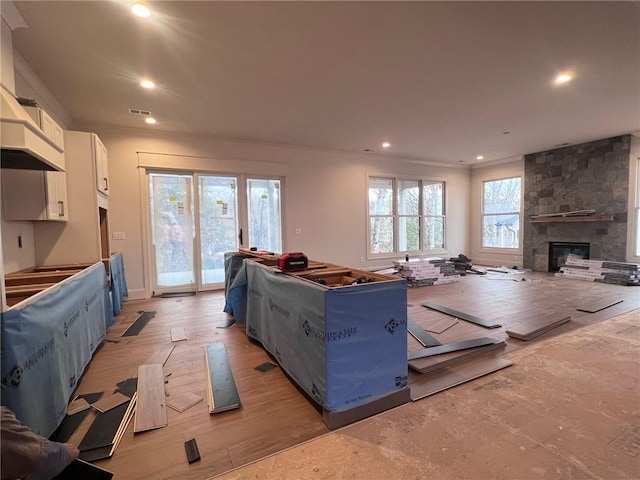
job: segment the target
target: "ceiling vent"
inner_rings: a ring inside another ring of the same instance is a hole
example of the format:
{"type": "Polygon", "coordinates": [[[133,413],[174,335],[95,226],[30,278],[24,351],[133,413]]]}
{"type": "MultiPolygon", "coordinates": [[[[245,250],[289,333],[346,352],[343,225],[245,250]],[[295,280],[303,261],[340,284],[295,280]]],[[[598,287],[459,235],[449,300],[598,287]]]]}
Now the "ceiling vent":
{"type": "Polygon", "coordinates": [[[129,107],[128,112],[133,115],[147,116],[151,116],[151,112],[146,110],[131,108],[130,109],[129,107]]]}

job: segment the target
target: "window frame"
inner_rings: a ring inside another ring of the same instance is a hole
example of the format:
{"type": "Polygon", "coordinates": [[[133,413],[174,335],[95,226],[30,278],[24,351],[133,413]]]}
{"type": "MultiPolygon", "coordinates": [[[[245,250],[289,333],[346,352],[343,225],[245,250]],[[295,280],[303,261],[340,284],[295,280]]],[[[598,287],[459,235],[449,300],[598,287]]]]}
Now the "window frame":
{"type": "Polygon", "coordinates": [[[523,223],[524,209],[523,194],[524,180],[522,175],[511,175],[511,176],[492,178],[482,180],[481,194],[480,225],[480,249],[483,251],[489,251],[518,252],[522,251],[523,245],[523,223]],[[498,182],[512,179],[519,179],[520,183],[520,188],[519,211],[506,211],[485,213],[485,188],[488,183],[498,182]],[[495,246],[488,246],[484,244],[484,233],[485,217],[490,216],[495,216],[498,215],[518,215],[518,243],[515,247],[495,246]]]}
{"type": "Polygon", "coordinates": [[[366,251],[368,260],[390,258],[397,258],[402,255],[423,256],[436,255],[446,253],[446,209],[447,205],[446,194],[446,180],[427,177],[415,176],[379,174],[368,174],[366,188],[367,192],[366,199],[366,251]],[[399,185],[403,182],[417,182],[418,190],[418,208],[417,212],[418,226],[418,250],[400,250],[400,233],[401,219],[416,219],[416,214],[399,213],[399,185]],[[372,180],[384,180],[391,181],[392,199],[392,210],[390,215],[372,215],[370,211],[370,192],[372,180]],[[372,218],[390,218],[392,223],[392,252],[372,253],[371,237],[372,233],[372,218]],[[440,184],[442,191],[441,197],[442,211],[441,215],[424,215],[424,187],[429,184],[440,184]],[[424,229],[426,225],[426,217],[441,219],[442,227],[442,247],[431,249],[425,249],[425,234],[424,229]]]}

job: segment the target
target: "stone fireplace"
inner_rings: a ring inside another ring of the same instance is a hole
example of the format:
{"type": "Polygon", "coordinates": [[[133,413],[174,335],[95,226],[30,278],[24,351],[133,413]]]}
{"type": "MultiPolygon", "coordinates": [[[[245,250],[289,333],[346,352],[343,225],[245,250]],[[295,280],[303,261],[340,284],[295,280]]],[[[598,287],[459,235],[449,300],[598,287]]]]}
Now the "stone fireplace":
{"type": "Polygon", "coordinates": [[[524,206],[523,251],[523,267],[538,271],[550,271],[550,243],[590,244],[589,258],[616,261],[626,261],[628,195],[629,189],[629,174],[630,136],[626,135],[548,151],[526,155],[523,198],[524,206]],[[597,212],[591,217],[539,219],[535,222],[530,221],[530,216],[588,209],[592,209],[597,212]]]}

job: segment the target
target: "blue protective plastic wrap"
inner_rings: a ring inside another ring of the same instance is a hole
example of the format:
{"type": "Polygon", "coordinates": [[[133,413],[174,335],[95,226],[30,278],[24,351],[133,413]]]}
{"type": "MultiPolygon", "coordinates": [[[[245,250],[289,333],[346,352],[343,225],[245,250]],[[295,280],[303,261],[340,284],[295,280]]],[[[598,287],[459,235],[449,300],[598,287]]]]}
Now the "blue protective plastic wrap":
{"type": "Polygon", "coordinates": [[[106,335],[106,327],[113,324],[113,313],[104,265],[100,262],[67,279],[36,296],[19,303],[2,314],[1,325],[1,358],[2,404],[11,409],[19,420],[38,434],[48,437],[58,426],[65,415],[68,401],[91,357],[106,335]]]}
{"type": "Polygon", "coordinates": [[[340,412],[363,405],[388,395],[407,386],[407,337],[406,282],[402,279],[331,288],[278,272],[256,262],[244,261],[247,278],[246,316],[247,334],[262,343],[265,349],[275,356],[280,365],[310,397],[330,412],[340,412]]]}

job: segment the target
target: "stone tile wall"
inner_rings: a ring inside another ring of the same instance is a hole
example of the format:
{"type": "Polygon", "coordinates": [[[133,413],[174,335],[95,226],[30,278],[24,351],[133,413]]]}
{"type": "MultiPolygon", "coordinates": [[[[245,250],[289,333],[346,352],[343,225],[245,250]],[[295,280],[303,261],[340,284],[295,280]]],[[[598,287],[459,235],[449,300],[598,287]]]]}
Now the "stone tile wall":
{"type": "Polygon", "coordinates": [[[548,151],[526,155],[523,200],[524,204],[523,255],[523,267],[539,271],[548,271],[548,242],[588,242],[591,246],[590,258],[624,262],[626,254],[629,176],[630,134],[548,151]],[[594,208],[597,214],[614,215],[614,222],[554,223],[529,223],[530,215],[554,213],[594,208]]]}

